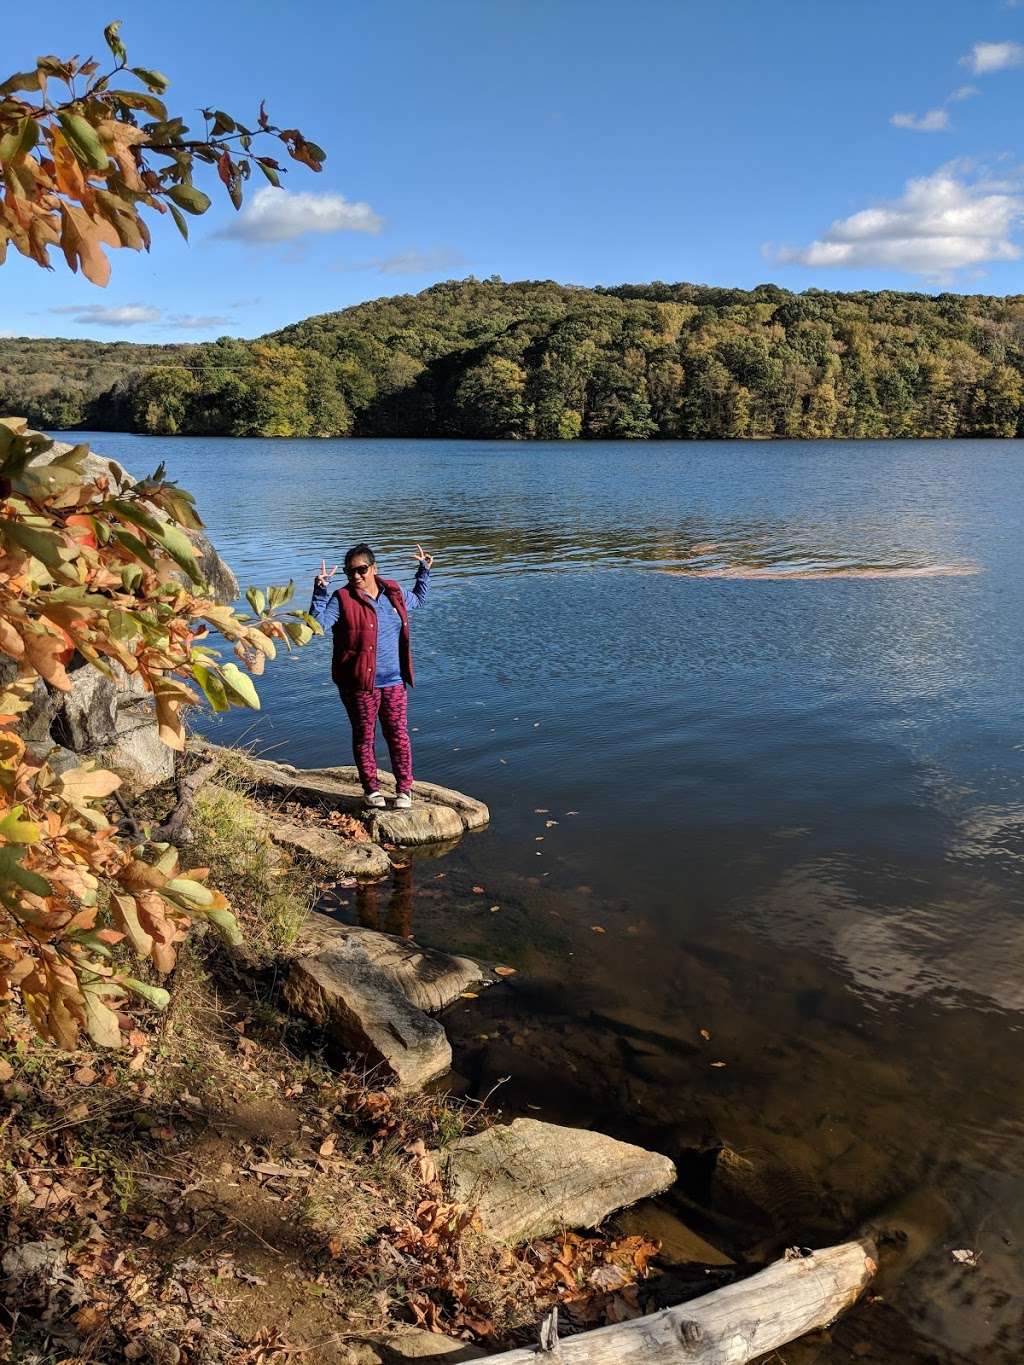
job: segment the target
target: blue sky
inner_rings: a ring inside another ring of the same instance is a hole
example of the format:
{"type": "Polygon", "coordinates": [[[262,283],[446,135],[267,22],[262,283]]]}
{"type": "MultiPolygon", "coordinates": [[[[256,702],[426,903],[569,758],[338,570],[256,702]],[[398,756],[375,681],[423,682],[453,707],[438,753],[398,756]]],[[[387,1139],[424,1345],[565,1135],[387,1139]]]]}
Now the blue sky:
{"type": "Polygon", "coordinates": [[[104,291],[58,267],[50,274],[12,253],[0,276],[0,332],[160,341],[256,335],[302,317],[472,274],[590,284],[680,280],[747,287],[769,280],[790,287],[948,289],[1004,294],[1024,291],[1024,0],[324,0],[128,3],[59,0],[4,15],[3,74],[45,52],[105,55],[102,27],[119,16],[130,59],[171,77],[167,103],[178,113],[215,103],[249,122],[261,97],[276,122],[301,129],[330,153],[319,177],[292,163],[284,194],[268,189],[238,216],[219,193],[186,247],[166,218],[155,223],[152,253],[115,252],[112,281],[104,291]]]}

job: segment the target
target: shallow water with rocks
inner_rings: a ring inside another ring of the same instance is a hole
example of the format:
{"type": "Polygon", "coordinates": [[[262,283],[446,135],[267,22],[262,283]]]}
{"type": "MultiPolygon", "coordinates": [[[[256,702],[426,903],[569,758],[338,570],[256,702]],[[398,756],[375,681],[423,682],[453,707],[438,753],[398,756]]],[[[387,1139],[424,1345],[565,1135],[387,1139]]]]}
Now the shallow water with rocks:
{"type": "MultiPolygon", "coordinates": [[[[213,540],[245,585],[295,580],[304,608],[315,569],[364,537],[377,548],[385,572],[411,581],[416,540],[438,555],[427,609],[414,621],[418,684],[411,700],[417,775],[473,794],[491,806],[492,824],[440,858],[418,853],[385,884],[337,888],[329,902],[341,917],[517,969],[497,985],[445,1012],[461,1086],[514,1114],[592,1126],[667,1153],[681,1170],[671,1207],[728,1256],[758,1258],[787,1245],[840,1240],[882,1216],[907,1236],[878,1304],[861,1306],[830,1340],[787,1349],[786,1362],[867,1359],[1008,1362],[1021,1359],[1024,1222],[1024,930],[1020,894],[1024,831],[1020,543],[1024,442],[526,443],[152,439],[98,433],[91,442],[141,476],[161,461],[196,498],[213,540]]],[[[204,733],[306,768],[349,762],[346,723],[330,678],[327,640],[270,668],[260,685],[264,711],[202,718],[204,733]]]]}

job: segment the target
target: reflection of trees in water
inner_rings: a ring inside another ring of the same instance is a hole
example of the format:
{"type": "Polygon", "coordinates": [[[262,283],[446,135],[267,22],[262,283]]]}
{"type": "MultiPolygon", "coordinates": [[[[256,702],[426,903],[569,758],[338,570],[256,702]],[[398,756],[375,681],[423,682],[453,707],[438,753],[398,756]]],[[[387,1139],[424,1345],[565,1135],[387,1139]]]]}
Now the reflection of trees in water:
{"type": "Polygon", "coordinates": [[[384,898],[383,883],[359,883],[356,892],[356,905],[358,920],[363,927],[388,933],[405,938],[412,937],[413,894],[414,890],[412,864],[395,866],[386,904],[381,904],[384,898]]]}

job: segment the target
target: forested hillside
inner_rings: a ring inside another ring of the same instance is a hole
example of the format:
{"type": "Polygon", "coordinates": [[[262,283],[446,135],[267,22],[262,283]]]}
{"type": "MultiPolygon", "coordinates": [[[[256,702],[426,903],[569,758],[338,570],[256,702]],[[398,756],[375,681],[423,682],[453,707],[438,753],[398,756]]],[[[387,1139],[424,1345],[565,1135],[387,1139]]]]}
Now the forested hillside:
{"type": "Polygon", "coordinates": [[[1024,298],[898,293],[792,293],[768,284],[749,291],[660,283],[600,289],[469,279],[314,317],[257,340],[163,347],[46,340],[0,339],[0,407],[50,429],[76,426],[158,433],[302,436],[377,435],[509,438],[762,438],[1014,436],[1020,434],[1024,401],[1024,298]]]}

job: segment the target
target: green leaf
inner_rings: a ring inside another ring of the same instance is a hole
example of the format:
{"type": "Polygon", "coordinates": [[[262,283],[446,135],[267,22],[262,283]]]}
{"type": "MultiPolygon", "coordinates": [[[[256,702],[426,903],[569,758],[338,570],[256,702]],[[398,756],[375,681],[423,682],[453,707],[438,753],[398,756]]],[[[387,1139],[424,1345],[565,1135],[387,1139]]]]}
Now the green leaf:
{"type": "Polygon", "coordinates": [[[35,119],[26,117],[16,124],[4,137],[0,138],[0,162],[18,161],[35,146],[38,138],[38,125],[35,119]]]}
{"type": "Polygon", "coordinates": [[[281,183],[279,173],[277,169],[265,163],[263,160],[257,159],[256,163],[260,170],[272,186],[280,187],[281,183]]]}
{"type": "Polygon", "coordinates": [[[247,600],[255,613],[261,616],[266,609],[267,602],[264,593],[256,587],[250,587],[245,594],[247,600]]]}
{"type": "Polygon", "coordinates": [[[269,606],[273,609],[286,605],[292,598],[294,591],[294,582],[290,579],[288,584],[284,586],[279,585],[268,587],[268,596],[269,606]]]}
{"type": "Polygon", "coordinates": [[[119,30],[124,20],[118,20],[109,24],[104,30],[104,38],[111,52],[120,63],[127,63],[127,52],[119,36],[119,30]]]}
{"type": "Polygon", "coordinates": [[[214,893],[205,885],[190,878],[178,877],[169,880],[161,890],[172,895],[177,895],[190,902],[202,906],[210,905],[214,900],[214,893]]]}
{"type": "Polygon", "coordinates": [[[196,558],[195,548],[183,531],[171,524],[161,524],[158,530],[151,533],[166,551],[185,572],[194,584],[202,583],[202,576],[196,558]]]}
{"type": "Polygon", "coordinates": [[[145,509],[138,501],[126,499],[112,499],[106,504],[106,508],[115,512],[122,518],[135,524],[152,533],[160,529],[161,523],[153,513],[145,509]]]}
{"type": "Polygon", "coordinates": [[[149,568],[156,569],[156,561],[145,543],[131,533],[117,529],[113,529],[113,538],[149,568]]]}
{"type": "Polygon", "coordinates": [[[283,623],[285,631],[295,644],[299,646],[305,646],[313,637],[313,632],[304,623],[289,621],[283,623]]]}
{"type": "Polygon", "coordinates": [[[40,834],[40,826],[34,822],[22,820],[20,815],[24,809],[23,805],[17,805],[12,807],[3,820],[0,820],[0,836],[9,844],[31,844],[38,841],[40,834]]]}
{"type": "Polygon", "coordinates": [[[57,116],[66,140],[80,160],[95,170],[106,171],[109,165],[109,158],[94,128],[85,118],[63,110],[57,116]]]}
{"type": "Polygon", "coordinates": [[[224,909],[216,909],[207,912],[207,917],[214,925],[223,939],[229,946],[236,947],[242,944],[244,940],[234,915],[231,911],[224,909]]]}
{"type": "Polygon", "coordinates": [[[175,224],[183,238],[188,242],[189,234],[187,222],[181,213],[173,203],[168,203],[168,208],[175,224]]]}
{"type": "Polygon", "coordinates": [[[50,568],[54,568],[67,561],[76,557],[77,552],[66,547],[60,537],[53,531],[27,525],[26,523],[11,519],[0,522],[0,541],[4,540],[18,546],[50,568]]]}
{"type": "Polygon", "coordinates": [[[170,1002],[170,995],[168,991],[162,988],[127,977],[122,977],[121,982],[128,990],[144,999],[156,1008],[162,1011],[166,1009],[170,1002]]]}
{"type": "Polygon", "coordinates": [[[147,86],[150,91],[158,95],[165,93],[170,83],[167,77],[157,71],[140,67],[131,67],[131,72],[147,86]]]}
{"type": "Polygon", "coordinates": [[[252,709],[260,709],[261,704],[254,685],[249,676],[241,671],[235,663],[228,663],[223,666],[221,670],[222,681],[230,694],[242,704],[252,709]]]}
{"type": "Polygon", "coordinates": [[[215,712],[222,713],[230,711],[230,704],[227,698],[224,685],[217,673],[204,665],[192,660],[192,674],[215,712]]]}
{"type": "Polygon", "coordinates": [[[25,850],[12,845],[0,846],[0,886],[4,881],[13,882],[23,889],[38,896],[47,896],[53,894],[50,883],[34,872],[20,865],[25,850]]]}
{"type": "Polygon", "coordinates": [[[211,200],[207,195],[193,185],[189,184],[178,184],[170,187],[166,192],[169,199],[190,214],[197,215],[204,213],[210,206],[211,200]]]}

